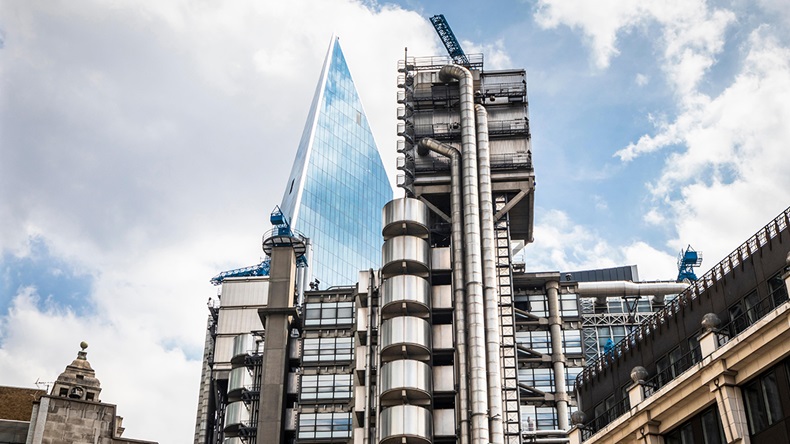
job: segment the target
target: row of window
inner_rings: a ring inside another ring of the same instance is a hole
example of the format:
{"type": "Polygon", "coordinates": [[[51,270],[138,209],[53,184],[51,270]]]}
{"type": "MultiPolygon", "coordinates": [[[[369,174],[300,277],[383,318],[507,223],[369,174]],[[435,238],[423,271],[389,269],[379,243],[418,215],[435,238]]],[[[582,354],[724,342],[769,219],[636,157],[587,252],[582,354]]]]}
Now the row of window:
{"type": "Polygon", "coordinates": [[[352,429],[351,412],[330,412],[328,413],[302,413],[299,415],[298,430],[298,439],[304,439],[350,438],[352,429]]]}
{"type": "MultiPolygon", "coordinates": [[[[535,295],[517,296],[516,303],[517,308],[521,309],[539,317],[548,317],[548,299],[546,295],[535,295]]],[[[579,313],[577,295],[575,294],[559,294],[560,304],[561,317],[578,317],[579,313]]]]}
{"type": "MultiPolygon", "coordinates": [[[[551,343],[549,331],[542,330],[536,331],[522,331],[516,332],[516,340],[518,344],[536,351],[543,354],[551,354],[551,343]]],[[[581,330],[562,330],[563,339],[562,343],[563,347],[563,353],[571,355],[578,355],[582,354],[581,330]]]]}
{"type": "Polygon", "coordinates": [[[303,340],[302,362],[306,364],[313,363],[321,363],[341,361],[350,361],[353,357],[353,338],[349,337],[327,338],[307,338],[303,340]]]}
{"type": "MultiPolygon", "coordinates": [[[[523,384],[527,385],[543,392],[551,393],[555,391],[554,387],[554,372],[552,368],[518,368],[518,381],[523,384]]],[[[583,369],[582,367],[565,367],[566,389],[569,393],[573,391],[575,379],[583,369]]]]}
{"type": "Polygon", "coordinates": [[[353,323],[354,315],[354,302],[323,302],[321,303],[306,303],[304,306],[304,326],[323,326],[346,325],[353,323]]]}
{"type": "Polygon", "coordinates": [[[353,387],[352,382],[352,375],[348,374],[328,374],[324,375],[303,375],[302,379],[300,395],[300,400],[321,400],[348,399],[352,398],[353,387]]]}

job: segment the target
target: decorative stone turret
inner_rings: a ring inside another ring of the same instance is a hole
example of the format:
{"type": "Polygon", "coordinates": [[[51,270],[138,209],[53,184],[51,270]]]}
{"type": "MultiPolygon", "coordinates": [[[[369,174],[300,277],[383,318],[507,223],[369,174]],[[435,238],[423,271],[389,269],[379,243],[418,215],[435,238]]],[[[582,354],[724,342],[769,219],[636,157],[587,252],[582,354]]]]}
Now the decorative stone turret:
{"type": "Polygon", "coordinates": [[[78,399],[91,402],[100,402],[99,395],[101,391],[101,386],[99,381],[95,376],[95,372],[86,358],[87,354],[85,350],[89,345],[83,341],[80,345],[81,349],[78,353],[77,357],[60,375],[57,379],[50,394],[52,396],[64,397],[72,399],[78,399]]]}

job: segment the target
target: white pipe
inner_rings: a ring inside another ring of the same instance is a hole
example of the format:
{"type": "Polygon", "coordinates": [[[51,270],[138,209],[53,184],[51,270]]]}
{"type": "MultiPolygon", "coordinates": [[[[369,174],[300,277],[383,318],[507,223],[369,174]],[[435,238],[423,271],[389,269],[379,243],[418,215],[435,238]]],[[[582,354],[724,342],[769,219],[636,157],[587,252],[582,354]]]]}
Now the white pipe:
{"type": "Polygon", "coordinates": [[[486,379],[486,358],[481,253],[477,159],[477,150],[474,123],[474,104],[473,79],[470,71],[462,66],[454,65],[446,65],[439,70],[439,79],[446,82],[453,78],[458,79],[460,91],[461,149],[463,169],[462,180],[463,186],[465,271],[466,303],[468,320],[469,362],[471,405],[471,436],[473,444],[486,443],[489,439],[488,412],[488,392],[486,379]]]}
{"type": "Polygon", "coordinates": [[[454,296],[453,300],[457,359],[455,371],[458,384],[458,401],[460,437],[459,444],[468,444],[469,438],[467,364],[466,353],[466,333],[464,307],[465,301],[463,253],[461,246],[463,245],[463,230],[460,176],[461,160],[459,151],[451,146],[427,138],[421,140],[418,146],[435,152],[451,159],[451,220],[453,269],[452,274],[454,296]]]}
{"type": "Polygon", "coordinates": [[[562,322],[559,295],[559,283],[555,281],[546,282],[549,316],[549,329],[552,353],[551,358],[553,370],[555,387],[554,394],[556,404],[558,423],[558,429],[565,430],[569,429],[568,416],[568,398],[566,386],[565,369],[565,356],[563,352],[562,339],[562,322]]]}
{"type": "Polygon", "coordinates": [[[485,315],[485,337],[486,343],[490,439],[491,444],[504,444],[502,385],[500,354],[501,341],[500,337],[499,298],[496,275],[496,264],[495,260],[496,250],[494,234],[494,217],[490,165],[490,156],[488,135],[487,112],[483,105],[475,104],[477,137],[481,231],[482,245],[483,271],[485,315]]]}
{"type": "Polygon", "coordinates": [[[621,281],[605,281],[601,282],[578,282],[576,293],[581,297],[596,297],[599,302],[605,303],[605,297],[646,296],[653,295],[655,303],[663,303],[666,295],[678,294],[687,289],[689,284],[685,283],[669,282],[649,282],[645,283],[641,282],[621,281]]]}

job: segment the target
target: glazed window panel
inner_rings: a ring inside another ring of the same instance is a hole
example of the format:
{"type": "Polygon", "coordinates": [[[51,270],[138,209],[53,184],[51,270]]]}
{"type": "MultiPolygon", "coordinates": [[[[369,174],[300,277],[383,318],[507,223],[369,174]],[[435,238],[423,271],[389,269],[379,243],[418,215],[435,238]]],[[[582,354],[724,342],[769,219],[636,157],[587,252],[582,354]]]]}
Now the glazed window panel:
{"type": "Polygon", "coordinates": [[[339,412],[331,412],[327,413],[303,413],[299,414],[298,439],[316,439],[339,438],[349,438],[351,435],[351,413],[339,412]]]}
{"type": "Polygon", "coordinates": [[[305,304],[305,326],[318,326],[341,325],[345,325],[353,323],[353,302],[325,302],[323,303],[309,303],[305,304]]]}
{"type": "Polygon", "coordinates": [[[340,361],[350,361],[353,357],[353,338],[340,337],[342,338],[306,338],[303,342],[303,348],[302,361],[305,363],[320,363],[340,361]]]}
{"type": "Polygon", "coordinates": [[[348,374],[330,374],[328,375],[303,375],[300,396],[300,400],[323,400],[348,399],[352,397],[352,375],[348,374]]]}

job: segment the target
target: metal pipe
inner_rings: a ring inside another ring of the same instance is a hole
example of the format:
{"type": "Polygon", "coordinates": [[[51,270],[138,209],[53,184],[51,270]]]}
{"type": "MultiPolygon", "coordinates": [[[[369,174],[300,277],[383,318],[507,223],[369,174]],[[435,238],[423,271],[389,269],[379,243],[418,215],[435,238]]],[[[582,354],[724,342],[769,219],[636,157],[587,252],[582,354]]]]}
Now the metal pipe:
{"type": "Polygon", "coordinates": [[[460,98],[461,142],[464,228],[465,274],[467,320],[468,329],[471,419],[471,432],[472,444],[484,443],[489,440],[488,409],[488,391],[486,377],[486,363],[484,310],[482,275],[480,228],[476,137],[475,136],[473,78],[470,70],[458,65],[446,65],[439,70],[439,79],[446,82],[453,78],[459,80],[460,98]]]}
{"type": "Polygon", "coordinates": [[[480,216],[482,247],[485,321],[485,339],[486,343],[490,440],[491,444],[504,444],[502,385],[500,353],[501,342],[500,335],[499,298],[496,275],[496,249],[494,233],[494,213],[492,192],[488,130],[488,118],[486,109],[483,105],[475,104],[476,118],[480,207],[480,216]]]}
{"type": "Polygon", "coordinates": [[[468,393],[466,347],[466,335],[464,305],[465,301],[464,276],[464,258],[462,249],[463,241],[463,229],[460,175],[461,161],[460,154],[456,148],[431,139],[421,139],[418,146],[428,149],[451,159],[451,225],[453,269],[452,274],[454,297],[453,301],[457,360],[455,368],[458,391],[458,400],[460,437],[459,444],[469,444],[468,393]]]}
{"type": "Polygon", "coordinates": [[[370,444],[370,394],[371,388],[370,384],[371,380],[372,362],[372,331],[373,313],[372,298],[374,286],[374,282],[375,276],[374,271],[371,267],[369,270],[369,278],[367,298],[368,317],[366,329],[367,339],[366,350],[365,389],[365,396],[364,400],[365,404],[364,419],[364,432],[363,443],[370,444]]]}
{"type": "Polygon", "coordinates": [[[689,284],[685,283],[669,282],[642,282],[620,281],[605,281],[601,282],[578,282],[576,292],[581,297],[596,297],[596,302],[602,304],[606,303],[606,297],[643,296],[653,295],[656,303],[662,304],[666,295],[678,294],[687,289],[689,284]]]}
{"type": "Polygon", "coordinates": [[[551,342],[552,353],[551,357],[553,369],[555,385],[554,395],[556,404],[558,423],[558,428],[566,431],[569,427],[568,414],[568,399],[565,376],[565,356],[563,352],[562,341],[562,322],[560,310],[559,291],[559,283],[555,281],[546,282],[549,316],[549,330],[551,342]]]}

